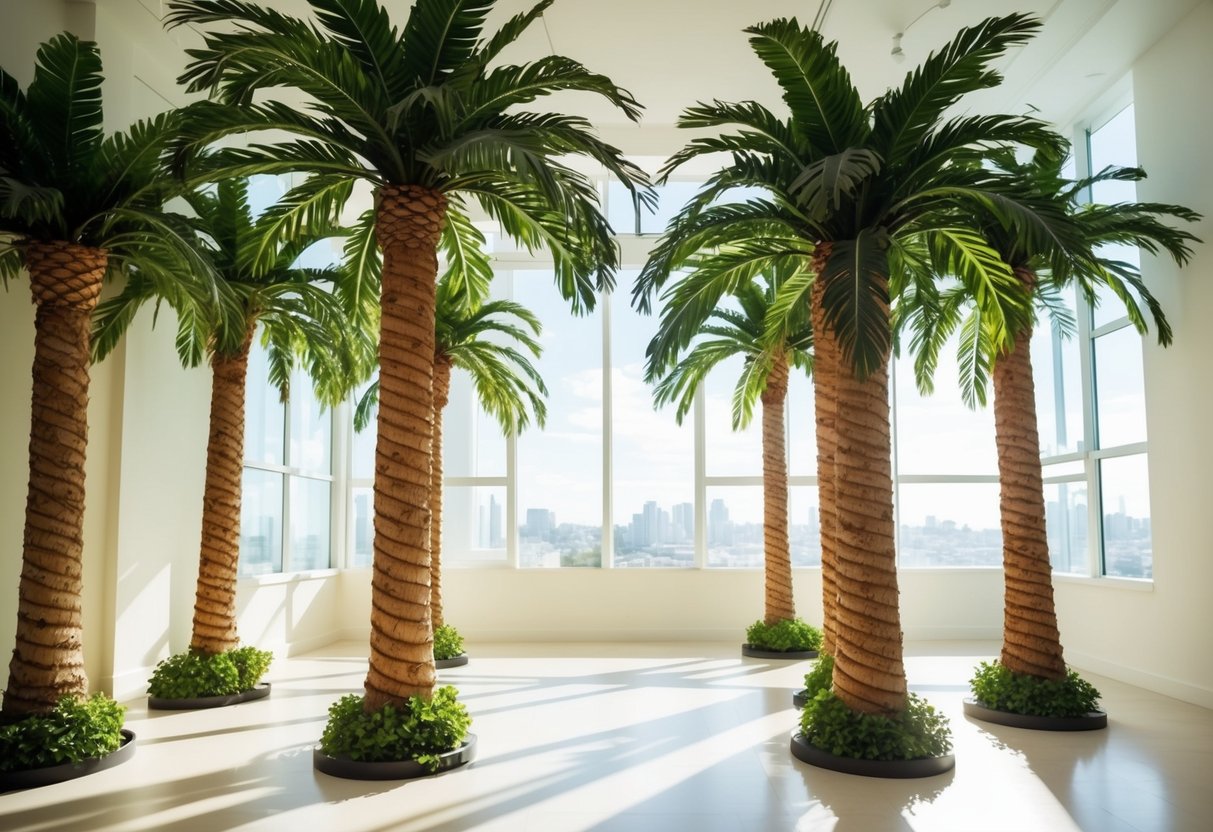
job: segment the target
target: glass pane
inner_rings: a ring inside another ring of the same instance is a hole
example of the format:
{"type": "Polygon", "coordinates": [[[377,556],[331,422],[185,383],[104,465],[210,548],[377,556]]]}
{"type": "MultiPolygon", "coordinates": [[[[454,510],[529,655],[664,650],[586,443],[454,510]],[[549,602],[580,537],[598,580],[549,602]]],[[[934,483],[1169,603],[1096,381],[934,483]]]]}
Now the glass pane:
{"type": "Polygon", "coordinates": [[[790,488],[789,521],[789,533],[791,548],[792,563],[794,567],[821,566],[821,556],[818,489],[814,486],[799,486],[790,488]]]}
{"type": "MultiPolygon", "coordinates": [[[[1124,166],[1133,166],[1137,164],[1134,111],[1131,104],[1096,130],[1090,133],[1089,140],[1091,172],[1097,173],[1109,165],[1124,166]]],[[[1136,201],[1136,186],[1134,182],[1106,181],[1092,185],[1092,201],[1104,204],[1136,201]]]]}
{"type": "Polygon", "coordinates": [[[274,465],[284,465],[284,440],[285,408],[276,389],[270,385],[267,354],[256,338],[251,349],[247,372],[244,456],[247,462],[274,465]]]}
{"type": "Polygon", "coordinates": [[[707,512],[707,562],[709,567],[761,567],[763,563],[763,498],[761,486],[733,486],[729,487],[710,487],[706,488],[707,512]]]}
{"type": "Polygon", "coordinates": [[[743,359],[739,356],[724,361],[717,365],[704,381],[705,406],[706,473],[710,476],[762,476],[762,454],[761,433],[762,403],[755,403],[752,420],[744,430],[734,431],[732,425],[732,392],[743,371],[743,359]]]}
{"type": "Polygon", "coordinates": [[[310,379],[304,371],[296,370],[292,375],[291,385],[292,395],[289,403],[290,413],[290,444],[288,465],[309,473],[331,474],[332,415],[330,410],[322,410],[313,393],[310,379]]]}
{"type": "MultiPolygon", "coordinates": [[[[377,410],[373,414],[370,422],[362,432],[353,431],[351,444],[350,477],[356,480],[373,480],[375,463],[375,450],[377,435],[377,410]]],[[[370,383],[357,389],[353,399],[353,407],[360,401],[370,383]]]]}
{"type": "Polygon", "coordinates": [[[681,210],[688,201],[700,190],[704,183],[700,181],[672,181],[656,188],[659,201],[655,214],[642,209],[641,218],[641,234],[659,234],[664,232],[670,219],[681,210]]]}
{"type": "MultiPolygon", "coordinates": [[[[644,382],[645,350],[657,326],[657,317],[640,315],[631,308],[629,292],[621,289],[611,297],[611,368],[613,477],[613,518],[616,566],[690,567],[694,564],[694,415],[689,413],[681,426],[675,422],[673,405],[656,412],[652,404],[652,388],[644,382]]],[[[624,271],[619,277],[620,287],[629,285],[637,273],[624,271]]]]}
{"type": "Polygon", "coordinates": [[[1152,542],[1149,497],[1149,475],[1146,454],[1106,459],[1100,461],[1102,519],[1104,543],[1104,573],[1109,576],[1137,578],[1152,578],[1152,542]]]}
{"type": "Polygon", "coordinates": [[[637,224],[635,208],[630,191],[621,183],[612,177],[608,180],[607,201],[607,221],[617,235],[635,235],[637,224]]]}
{"type": "Polygon", "coordinates": [[[369,487],[354,487],[352,491],[352,527],[353,533],[352,546],[348,566],[356,568],[371,566],[373,561],[373,489],[369,487]]]}
{"type": "Polygon", "coordinates": [[[1123,328],[1096,338],[1094,342],[1094,370],[1096,397],[1097,434],[1100,448],[1108,448],[1147,440],[1144,393],[1144,378],[1141,337],[1131,326],[1123,328]]]}
{"type": "MultiPolygon", "coordinates": [[[[1083,450],[1083,409],[1079,344],[1077,337],[1064,338],[1052,327],[1046,315],[1033,332],[1031,348],[1041,458],[1046,458],[1083,450]]],[[[1073,307],[1073,292],[1066,295],[1069,307],[1073,307]]]]}
{"type": "Polygon", "coordinates": [[[241,537],[239,567],[239,575],[246,576],[282,572],[283,475],[279,473],[245,468],[242,479],[241,522],[241,537]]]}
{"type": "Polygon", "coordinates": [[[813,386],[808,376],[801,371],[795,371],[789,385],[786,429],[787,431],[789,476],[817,476],[817,453],[815,431],[815,419],[813,386]]]}
{"type": "Polygon", "coordinates": [[[1000,566],[1002,562],[998,485],[994,483],[934,484],[903,484],[898,487],[898,515],[900,526],[899,549],[899,566],[904,567],[1000,566]]]}
{"type": "Polygon", "coordinates": [[[442,529],[442,556],[444,565],[475,563],[506,563],[506,491],[505,487],[489,486],[462,487],[448,486],[444,489],[442,529]]]}
{"type": "Polygon", "coordinates": [[[915,383],[913,361],[897,361],[894,366],[895,399],[897,431],[896,444],[898,474],[934,475],[947,474],[981,475],[997,473],[997,454],[994,432],[992,407],[973,411],[964,404],[957,381],[959,376],[956,354],[956,340],[952,339],[942,350],[935,375],[935,388],[932,396],[920,396],[915,383]]]}
{"type": "Polygon", "coordinates": [[[290,571],[299,571],[328,568],[331,564],[330,556],[331,546],[330,524],[331,512],[331,482],[298,477],[290,477],[290,571]]]}
{"type": "Polygon", "coordinates": [[[1054,570],[1061,573],[1088,574],[1088,490],[1086,481],[1045,484],[1046,520],[1050,559],[1054,570]]]}
{"type": "Polygon", "coordinates": [[[543,321],[543,355],[535,364],[550,390],[547,428],[526,430],[517,440],[518,517],[520,540],[520,564],[525,567],[596,566],[601,564],[603,391],[601,351],[602,326],[600,313],[577,317],[570,315],[568,303],[555,291],[551,271],[520,271],[514,273],[515,298],[543,321]]]}

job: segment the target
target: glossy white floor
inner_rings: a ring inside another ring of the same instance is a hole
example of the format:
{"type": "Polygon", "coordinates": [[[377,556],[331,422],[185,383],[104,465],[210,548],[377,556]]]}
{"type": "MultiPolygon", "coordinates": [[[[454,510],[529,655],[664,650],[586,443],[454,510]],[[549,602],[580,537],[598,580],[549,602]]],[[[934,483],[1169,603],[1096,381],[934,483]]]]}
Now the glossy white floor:
{"type": "Polygon", "coordinates": [[[274,665],[272,698],[223,709],[190,713],[148,712],[143,702],[130,702],[127,725],[138,734],[138,751],[128,764],[73,782],[0,796],[0,829],[63,832],[83,830],[481,830],[485,832],[714,832],[726,830],[853,830],[857,832],[964,830],[1154,832],[1213,829],[1213,712],[1088,673],[1103,693],[1111,724],[1106,731],[1064,734],[1030,732],[967,721],[960,709],[971,667],[997,650],[995,644],[929,643],[906,646],[910,684],[952,717],[957,767],[953,773],[919,781],[891,781],[842,775],[806,766],[791,758],[787,745],[797,717],[790,700],[807,666],[740,658],[738,644],[473,644],[470,665],[440,674],[443,682],[457,685],[474,718],[479,755],[472,765],[436,777],[404,782],[368,783],[336,779],[313,772],[311,754],[330,702],[362,685],[365,644],[342,643],[274,665]]]}

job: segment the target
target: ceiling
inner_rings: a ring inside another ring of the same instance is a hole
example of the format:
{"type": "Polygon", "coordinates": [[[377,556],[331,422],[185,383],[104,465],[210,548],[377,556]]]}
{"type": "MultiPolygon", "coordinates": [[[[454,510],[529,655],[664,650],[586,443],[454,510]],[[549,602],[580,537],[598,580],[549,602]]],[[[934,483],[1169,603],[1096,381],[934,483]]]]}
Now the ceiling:
{"type": "MultiPolygon", "coordinates": [[[[750,50],[743,28],[775,17],[794,16],[807,25],[824,10],[823,34],[839,43],[839,55],[866,101],[898,82],[933,50],[945,44],[959,29],[988,17],[1022,10],[1044,20],[1043,32],[1025,47],[1005,57],[1000,64],[1006,83],[964,104],[971,110],[1022,113],[1036,111],[1061,126],[1084,114],[1096,98],[1125,75],[1134,60],[1201,0],[952,0],[942,9],[935,0],[612,0],[558,0],[544,17],[501,57],[517,63],[554,51],[573,57],[627,89],[645,106],[644,129],[635,128],[610,106],[582,95],[563,94],[549,98],[545,106],[588,116],[609,139],[634,155],[664,155],[683,143],[685,136],[672,137],[670,127],[683,107],[704,99],[738,100],[755,99],[778,109],[780,94],[770,74],[750,50]],[[904,63],[892,58],[893,34],[903,30],[904,63]]],[[[508,16],[531,7],[531,0],[499,0],[488,25],[490,30],[508,16]]],[[[270,0],[269,5],[295,13],[306,13],[306,0],[270,0]]],[[[384,0],[394,18],[402,23],[411,2],[384,0]]]]}

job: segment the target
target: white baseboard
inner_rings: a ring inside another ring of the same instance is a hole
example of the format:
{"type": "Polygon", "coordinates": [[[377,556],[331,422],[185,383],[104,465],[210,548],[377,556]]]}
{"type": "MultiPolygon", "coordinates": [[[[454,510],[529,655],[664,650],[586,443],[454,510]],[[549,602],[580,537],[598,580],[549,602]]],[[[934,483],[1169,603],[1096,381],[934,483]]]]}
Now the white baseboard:
{"type": "MultiPolygon", "coordinates": [[[[744,640],[744,628],[594,628],[576,629],[562,628],[558,630],[522,628],[512,629],[467,629],[459,627],[460,634],[470,642],[495,643],[510,642],[525,643],[630,642],[727,642],[744,640]]],[[[906,634],[907,640],[922,641],[1001,641],[1002,631],[995,627],[925,627],[910,630],[906,634]]],[[[369,626],[349,627],[335,632],[323,643],[314,646],[321,647],[336,641],[368,641],[370,633],[369,626]]],[[[309,647],[303,650],[292,650],[290,655],[315,648],[309,647]]]]}
{"type": "Polygon", "coordinates": [[[1148,672],[1086,654],[1072,651],[1067,648],[1064,653],[1067,663],[1077,669],[1099,674],[1113,679],[1203,707],[1213,709],[1213,690],[1162,675],[1148,672]]]}

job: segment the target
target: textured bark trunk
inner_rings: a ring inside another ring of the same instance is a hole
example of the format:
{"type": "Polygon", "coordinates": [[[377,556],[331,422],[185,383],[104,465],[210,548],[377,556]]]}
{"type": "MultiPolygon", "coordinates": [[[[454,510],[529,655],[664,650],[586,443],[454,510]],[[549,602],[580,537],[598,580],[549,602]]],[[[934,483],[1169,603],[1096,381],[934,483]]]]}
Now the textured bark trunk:
{"type": "Polygon", "coordinates": [[[789,373],[786,355],[780,352],[776,357],[762,397],[762,432],[763,454],[765,623],[769,625],[795,618],[790,549],[788,533],[788,482],[785,441],[784,405],[787,393],[789,373]]]}
{"type": "Polygon", "coordinates": [[[435,349],[435,288],[437,273],[437,247],[447,203],[444,194],[417,186],[384,186],[377,196],[376,236],[384,258],[381,294],[380,383],[374,498],[374,541],[370,654],[370,665],[365,684],[364,709],[369,713],[389,703],[399,704],[411,696],[432,697],[435,678],[430,600],[430,493],[433,420],[433,369],[435,349]]]}
{"type": "Polygon", "coordinates": [[[838,374],[835,468],[837,601],[835,627],[834,693],[852,710],[867,713],[892,714],[905,710],[907,689],[904,669],[894,539],[888,387],[888,352],[876,370],[861,382],[845,363],[838,374]]]}
{"type": "MultiPolygon", "coordinates": [[[[1004,639],[1000,662],[1014,672],[1055,680],[1065,678],[1066,670],[1055,611],[1046,526],[1041,463],[1030,350],[1031,328],[1018,333],[1013,350],[1000,355],[993,368],[995,427],[998,452],[1005,591],[1004,608],[1004,639]]],[[[1015,270],[1029,292],[1035,287],[1035,274],[1026,270],[1015,270]]]]}
{"type": "Polygon", "coordinates": [[[107,251],[61,242],[28,244],[24,257],[36,309],[28,488],[15,644],[2,706],[6,717],[48,711],[64,696],[80,698],[88,694],[82,647],[82,550],[90,354],[89,347],[90,316],[97,303],[107,265],[107,251]]]}
{"type": "Polygon", "coordinates": [[[241,348],[233,355],[215,354],[212,358],[212,389],[203,504],[200,554],[190,649],[212,655],[239,647],[236,617],[236,594],[239,556],[247,368],[256,321],[249,320],[241,348]]]}
{"type": "Polygon", "coordinates": [[[450,382],[452,366],[450,360],[441,354],[435,357],[433,389],[434,393],[434,415],[432,457],[432,478],[429,497],[431,520],[430,545],[431,614],[432,624],[435,629],[444,625],[441,588],[441,542],[443,495],[442,427],[444,409],[449,402],[450,382]]]}
{"type": "MultiPolygon", "coordinates": [[[[822,568],[823,618],[823,652],[830,655],[835,653],[835,613],[838,592],[836,574],[835,450],[837,445],[835,422],[837,407],[837,381],[840,363],[838,346],[832,332],[826,325],[822,299],[824,284],[816,280],[810,295],[811,323],[814,335],[814,363],[813,374],[819,503],[819,527],[822,568]]],[[[828,243],[818,247],[812,267],[816,275],[820,275],[829,250],[828,243]]]]}

